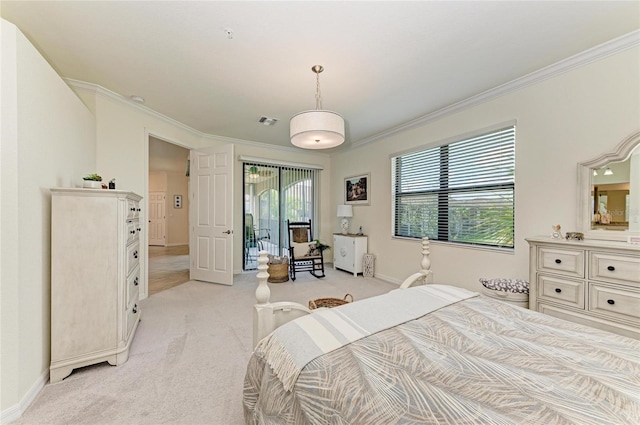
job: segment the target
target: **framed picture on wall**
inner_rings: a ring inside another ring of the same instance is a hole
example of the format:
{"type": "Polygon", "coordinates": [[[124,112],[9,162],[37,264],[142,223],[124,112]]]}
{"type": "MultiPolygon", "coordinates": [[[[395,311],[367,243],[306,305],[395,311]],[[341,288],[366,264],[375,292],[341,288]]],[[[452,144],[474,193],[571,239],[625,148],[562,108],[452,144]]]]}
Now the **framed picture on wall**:
{"type": "Polygon", "coordinates": [[[344,200],[345,204],[358,205],[370,205],[370,173],[354,176],[345,178],[344,191],[345,189],[345,198],[344,200]]]}

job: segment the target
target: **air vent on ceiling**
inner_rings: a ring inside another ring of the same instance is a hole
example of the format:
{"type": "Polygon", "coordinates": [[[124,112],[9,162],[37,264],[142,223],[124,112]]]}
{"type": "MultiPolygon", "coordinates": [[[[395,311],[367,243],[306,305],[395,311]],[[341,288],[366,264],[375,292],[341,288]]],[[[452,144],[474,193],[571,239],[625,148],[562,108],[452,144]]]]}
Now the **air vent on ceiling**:
{"type": "Polygon", "coordinates": [[[257,121],[260,123],[267,126],[273,126],[279,120],[275,118],[271,118],[264,116],[263,116],[257,121]]]}

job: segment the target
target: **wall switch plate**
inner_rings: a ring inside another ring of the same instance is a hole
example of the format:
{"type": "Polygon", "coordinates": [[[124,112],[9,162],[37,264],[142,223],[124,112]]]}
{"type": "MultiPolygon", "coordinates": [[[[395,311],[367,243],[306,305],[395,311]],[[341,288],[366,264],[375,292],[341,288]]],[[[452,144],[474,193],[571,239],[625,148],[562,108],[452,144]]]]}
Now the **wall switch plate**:
{"type": "Polygon", "coordinates": [[[180,195],[174,195],[174,208],[182,208],[182,196],[180,195]]]}

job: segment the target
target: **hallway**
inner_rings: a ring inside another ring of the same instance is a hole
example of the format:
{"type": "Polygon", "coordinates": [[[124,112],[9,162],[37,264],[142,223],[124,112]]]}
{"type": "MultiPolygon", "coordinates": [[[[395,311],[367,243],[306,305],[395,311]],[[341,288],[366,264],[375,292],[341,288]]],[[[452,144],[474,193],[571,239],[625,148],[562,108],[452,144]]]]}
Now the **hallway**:
{"type": "Polygon", "coordinates": [[[149,282],[148,295],[151,296],[154,294],[189,281],[189,246],[186,245],[165,247],[159,246],[149,246],[149,282]]]}

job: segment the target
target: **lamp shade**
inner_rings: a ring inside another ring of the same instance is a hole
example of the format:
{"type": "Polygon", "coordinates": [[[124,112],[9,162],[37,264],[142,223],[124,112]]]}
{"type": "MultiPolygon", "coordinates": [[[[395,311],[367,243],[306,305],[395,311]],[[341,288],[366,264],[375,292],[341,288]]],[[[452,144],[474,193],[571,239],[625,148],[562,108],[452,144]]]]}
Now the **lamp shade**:
{"type": "Polygon", "coordinates": [[[353,210],[352,205],[338,205],[337,208],[337,216],[340,217],[352,217],[353,215],[353,210]]]}
{"type": "Polygon", "coordinates": [[[307,149],[324,149],[338,146],[343,143],[345,139],[344,120],[342,116],[334,112],[325,110],[309,110],[297,114],[292,117],[290,121],[290,131],[291,143],[295,146],[307,149]]]}

